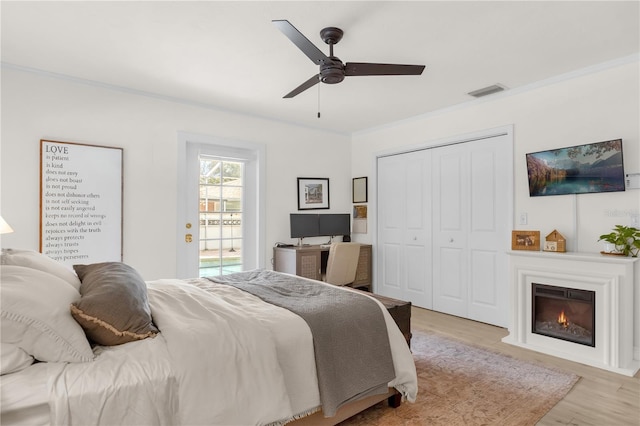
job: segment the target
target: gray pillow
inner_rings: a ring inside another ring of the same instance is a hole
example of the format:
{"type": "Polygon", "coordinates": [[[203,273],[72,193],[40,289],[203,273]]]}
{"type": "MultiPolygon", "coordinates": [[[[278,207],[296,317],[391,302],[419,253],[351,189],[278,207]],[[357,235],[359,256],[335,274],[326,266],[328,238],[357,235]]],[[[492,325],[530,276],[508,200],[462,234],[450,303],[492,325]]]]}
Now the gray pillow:
{"type": "Polygon", "coordinates": [[[147,294],[147,285],[135,269],[123,263],[117,262],[106,262],[89,265],[74,265],[74,269],[81,281],[80,292],[82,297],[78,302],[71,304],[71,312],[74,318],[82,327],[89,338],[98,344],[107,346],[116,345],[155,336],[160,331],[153,325],[147,294]]]}

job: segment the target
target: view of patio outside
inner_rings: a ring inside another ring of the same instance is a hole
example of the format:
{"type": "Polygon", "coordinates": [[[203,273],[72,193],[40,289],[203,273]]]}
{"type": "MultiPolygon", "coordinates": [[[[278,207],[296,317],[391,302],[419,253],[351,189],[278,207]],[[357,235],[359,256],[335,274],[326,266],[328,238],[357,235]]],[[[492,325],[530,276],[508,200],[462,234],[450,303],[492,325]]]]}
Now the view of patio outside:
{"type": "Polygon", "coordinates": [[[239,162],[234,162],[206,156],[200,156],[200,175],[199,240],[200,244],[199,257],[199,276],[213,276],[242,271],[242,182],[243,164],[239,162]]]}

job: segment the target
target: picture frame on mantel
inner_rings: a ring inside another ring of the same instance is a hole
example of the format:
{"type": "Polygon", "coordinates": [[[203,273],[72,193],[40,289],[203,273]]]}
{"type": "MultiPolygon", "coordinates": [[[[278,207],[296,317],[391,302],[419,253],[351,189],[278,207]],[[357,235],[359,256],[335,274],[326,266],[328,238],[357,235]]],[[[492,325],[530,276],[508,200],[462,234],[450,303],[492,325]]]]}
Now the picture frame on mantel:
{"type": "Polygon", "coordinates": [[[512,230],[512,250],[521,250],[536,251],[540,251],[540,231],[518,230],[512,230]]]}
{"type": "Polygon", "coordinates": [[[298,204],[298,210],[330,209],[329,178],[315,178],[299,177],[297,180],[298,204]]]}
{"type": "Polygon", "coordinates": [[[368,177],[359,177],[357,178],[353,178],[352,183],[352,203],[366,203],[368,200],[368,177]]]}

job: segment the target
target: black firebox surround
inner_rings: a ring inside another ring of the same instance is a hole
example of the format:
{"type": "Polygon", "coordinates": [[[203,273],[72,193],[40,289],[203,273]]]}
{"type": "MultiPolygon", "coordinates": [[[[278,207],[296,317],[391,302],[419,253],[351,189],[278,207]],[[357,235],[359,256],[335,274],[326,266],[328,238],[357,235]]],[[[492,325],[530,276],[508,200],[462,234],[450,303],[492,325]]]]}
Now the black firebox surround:
{"type": "Polygon", "coordinates": [[[531,288],[532,293],[531,304],[532,319],[531,323],[532,333],[541,335],[591,347],[595,347],[596,337],[596,326],[595,316],[596,304],[594,291],[576,289],[532,283],[531,288]],[[593,319],[593,326],[591,343],[582,342],[568,338],[564,338],[559,336],[547,334],[535,329],[536,325],[535,311],[536,296],[540,296],[554,299],[565,300],[572,300],[590,302],[592,310],[591,315],[593,319]]]}

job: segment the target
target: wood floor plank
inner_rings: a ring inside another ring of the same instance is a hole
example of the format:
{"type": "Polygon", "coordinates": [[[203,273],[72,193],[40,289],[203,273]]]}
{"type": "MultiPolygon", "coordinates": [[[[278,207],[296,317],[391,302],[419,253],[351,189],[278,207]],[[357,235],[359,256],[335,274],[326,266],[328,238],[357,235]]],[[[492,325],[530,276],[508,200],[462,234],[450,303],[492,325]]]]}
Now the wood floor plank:
{"type": "Polygon", "coordinates": [[[567,395],[537,423],[541,426],[591,426],[640,426],[640,372],[633,377],[629,377],[597,368],[569,361],[504,343],[500,340],[509,333],[506,329],[429,310],[412,307],[412,329],[437,333],[508,355],[526,361],[543,364],[548,367],[571,372],[582,378],[567,395]]]}

